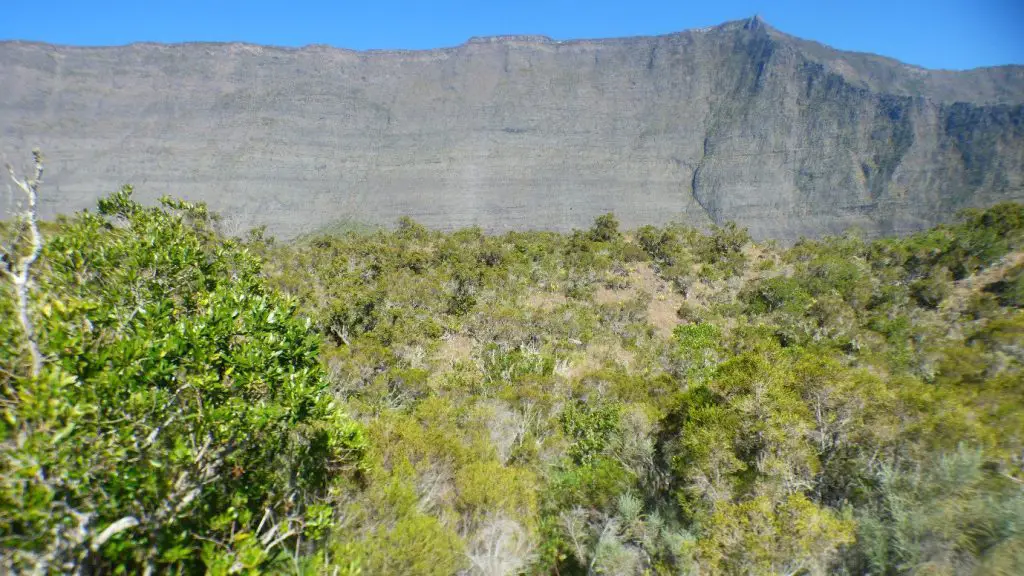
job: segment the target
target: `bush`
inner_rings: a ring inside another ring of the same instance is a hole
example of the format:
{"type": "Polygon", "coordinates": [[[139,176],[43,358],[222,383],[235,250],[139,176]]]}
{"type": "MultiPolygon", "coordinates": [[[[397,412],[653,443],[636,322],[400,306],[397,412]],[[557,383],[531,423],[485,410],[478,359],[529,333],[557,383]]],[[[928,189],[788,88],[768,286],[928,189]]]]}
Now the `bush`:
{"type": "Polygon", "coordinates": [[[1019,488],[1004,478],[995,477],[986,470],[981,451],[961,447],[955,452],[939,456],[925,465],[909,469],[886,469],[880,475],[881,499],[877,507],[861,516],[858,543],[853,551],[851,564],[858,572],[949,573],[1019,574],[1024,568],[1024,555],[1020,546],[1024,540],[1024,528],[1019,520],[1024,516],[1024,497],[1019,488]]]}
{"type": "MultiPolygon", "coordinates": [[[[363,448],[363,434],[325,394],[326,379],[318,361],[319,342],[292,303],[266,287],[260,276],[260,261],[237,243],[217,238],[204,206],[163,200],[163,208],[144,208],[132,200],[130,187],[99,202],[99,215],[83,213],[62,224],[43,250],[31,306],[45,363],[38,377],[27,375],[17,355],[3,355],[3,379],[0,436],[0,535],[9,569],[65,572],[79,567],[137,573],[149,568],[197,570],[202,564],[253,567],[269,563],[306,528],[306,511],[327,498],[335,480],[358,472],[363,448]]],[[[14,334],[12,315],[3,314],[2,334],[14,334]]],[[[11,293],[0,294],[0,307],[11,309],[11,293]]]]}
{"type": "Polygon", "coordinates": [[[613,213],[607,213],[596,218],[592,227],[589,232],[590,239],[596,242],[610,242],[621,237],[619,230],[619,224],[613,213]]]}
{"type": "Polygon", "coordinates": [[[945,267],[941,267],[936,270],[934,270],[928,275],[914,282],[910,287],[912,295],[920,306],[932,309],[936,309],[942,301],[950,295],[952,291],[952,275],[945,267]]]}
{"type": "Polygon", "coordinates": [[[612,435],[618,431],[619,423],[618,407],[613,405],[596,408],[592,408],[586,404],[580,402],[567,407],[561,416],[562,432],[572,441],[568,453],[576,464],[587,465],[605,449],[612,435]]]}
{"type": "Polygon", "coordinates": [[[1011,269],[1007,273],[1003,278],[984,287],[984,291],[994,295],[1001,306],[1019,308],[1024,307],[1024,265],[1018,265],[1011,269]]]}
{"type": "Polygon", "coordinates": [[[779,276],[768,278],[760,281],[742,294],[742,299],[746,302],[748,312],[754,314],[765,314],[778,311],[794,316],[803,316],[814,300],[801,285],[797,279],[779,276]]]}

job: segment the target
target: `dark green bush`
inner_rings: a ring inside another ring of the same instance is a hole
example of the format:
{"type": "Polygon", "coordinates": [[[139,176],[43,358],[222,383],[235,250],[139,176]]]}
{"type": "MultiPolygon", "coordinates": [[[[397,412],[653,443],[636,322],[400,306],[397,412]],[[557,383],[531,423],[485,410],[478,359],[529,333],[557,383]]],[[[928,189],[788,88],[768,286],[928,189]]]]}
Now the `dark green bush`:
{"type": "Polygon", "coordinates": [[[589,232],[589,235],[592,240],[598,242],[610,242],[621,237],[619,230],[619,224],[613,213],[606,213],[596,218],[592,227],[589,232]]]}

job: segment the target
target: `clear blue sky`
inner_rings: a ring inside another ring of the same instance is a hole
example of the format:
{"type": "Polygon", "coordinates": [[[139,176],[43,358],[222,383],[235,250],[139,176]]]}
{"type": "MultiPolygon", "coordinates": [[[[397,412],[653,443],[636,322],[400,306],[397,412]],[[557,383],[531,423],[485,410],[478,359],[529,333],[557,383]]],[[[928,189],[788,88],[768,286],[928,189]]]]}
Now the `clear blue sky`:
{"type": "Polygon", "coordinates": [[[481,0],[364,0],[357,2],[341,0],[0,0],[0,39],[25,39],[77,45],[116,45],[139,41],[233,41],[292,46],[324,44],[348,48],[425,48],[458,45],[471,36],[520,33],[546,35],[559,39],[658,34],[710,25],[760,14],[769,24],[785,32],[849,50],[873,52],[931,68],[963,69],[975,66],[1024,63],[1024,0],[874,0],[852,1],[820,0],[641,0],[613,1],[525,0],[515,1],[481,0]]]}

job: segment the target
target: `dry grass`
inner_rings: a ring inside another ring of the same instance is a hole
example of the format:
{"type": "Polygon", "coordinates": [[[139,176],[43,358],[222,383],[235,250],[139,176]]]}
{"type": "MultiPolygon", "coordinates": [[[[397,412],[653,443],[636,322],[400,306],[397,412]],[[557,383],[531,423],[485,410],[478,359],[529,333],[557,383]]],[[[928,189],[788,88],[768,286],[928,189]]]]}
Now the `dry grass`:
{"type": "Polygon", "coordinates": [[[629,288],[620,289],[598,288],[594,295],[594,302],[598,304],[619,304],[635,298],[642,293],[650,294],[651,298],[647,311],[648,323],[655,328],[656,333],[663,337],[670,337],[675,326],[680,323],[677,312],[684,300],[683,296],[675,292],[672,286],[660,278],[648,263],[639,263],[630,267],[628,271],[629,288]]]}
{"type": "Polygon", "coordinates": [[[471,338],[460,334],[452,334],[443,338],[440,346],[435,356],[436,361],[441,365],[445,367],[450,367],[459,362],[467,361],[471,359],[475,344],[471,338]]]}
{"type": "Polygon", "coordinates": [[[566,368],[557,372],[569,381],[575,381],[610,364],[621,366],[628,370],[635,364],[635,358],[633,353],[623,348],[617,341],[602,342],[590,345],[580,356],[570,359],[566,368]]]}
{"type": "Polygon", "coordinates": [[[648,322],[654,327],[657,334],[663,337],[670,337],[674,329],[680,322],[678,311],[685,301],[684,297],[675,291],[673,287],[659,277],[649,264],[644,263],[637,266],[635,277],[641,290],[652,295],[652,299],[648,306],[648,322]]]}
{"type": "Polygon", "coordinates": [[[565,295],[561,293],[551,292],[533,292],[526,297],[525,301],[525,305],[531,308],[543,311],[553,311],[568,301],[565,295]]]}

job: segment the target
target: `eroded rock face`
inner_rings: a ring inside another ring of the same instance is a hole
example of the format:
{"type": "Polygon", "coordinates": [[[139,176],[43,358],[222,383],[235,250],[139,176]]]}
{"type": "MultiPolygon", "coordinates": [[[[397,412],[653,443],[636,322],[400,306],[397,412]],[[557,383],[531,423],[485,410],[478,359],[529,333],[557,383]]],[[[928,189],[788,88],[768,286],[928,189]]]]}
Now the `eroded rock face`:
{"type": "MultiPolygon", "coordinates": [[[[906,233],[949,218],[958,208],[1024,198],[1024,67],[1012,66],[959,72],[929,71],[871,55],[840,52],[779,33],[756,19],[666,36],[566,42],[523,36],[475,39],[455,48],[428,51],[358,52],[322,47],[283,49],[236,44],[134,45],[110,48],[71,48],[19,42],[0,43],[0,151],[16,163],[39,145],[49,158],[43,216],[94,206],[95,199],[129,182],[145,201],[167,194],[206,201],[237,229],[258,224],[285,238],[341,220],[391,224],[402,214],[440,229],[478,224],[489,230],[586,228],[596,215],[613,210],[626,226],[681,220],[700,225],[736,219],[756,237],[786,241],[859,227],[867,235],[906,233]]],[[[5,198],[0,209],[8,214],[12,203],[5,198]]]]}

